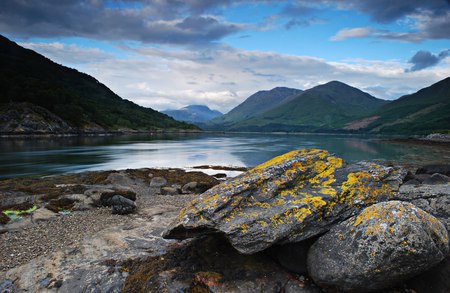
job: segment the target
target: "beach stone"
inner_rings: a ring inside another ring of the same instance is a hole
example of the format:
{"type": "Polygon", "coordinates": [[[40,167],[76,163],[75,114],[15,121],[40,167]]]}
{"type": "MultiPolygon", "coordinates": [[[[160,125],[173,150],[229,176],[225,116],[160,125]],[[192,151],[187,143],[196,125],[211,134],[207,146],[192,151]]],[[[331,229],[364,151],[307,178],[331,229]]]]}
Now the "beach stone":
{"type": "Polygon", "coordinates": [[[165,178],[161,177],[154,177],[151,179],[150,186],[151,187],[162,187],[167,185],[167,180],[165,178]]]}
{"type": "Polygon", "coordinates": [[[310,149],[293,151],[266,162],[240,175],[214,187],[203,193],[180,212],[178,219],[165,234],[166,238],[182,239],[212,233],[223,233],[235,248],[242,253],[251,254],[265,249],[275,244],[283,244],[297,242],[322,234],[337,224],[357,213],[364,208],[375,203],[392,199],[396,194],[406,172],[402,169],[366,162],[348,163],[324,150],[310,149]]]}
{"type": "Polygon", "coordinates": [[[351,218],[334,227],[327,233],[316,241],[309,250],[307,262],[309,274],[317,284],[321,287],[346,291],[371,291],[384,289],[429,269],[443,260],[449,252],[448,233],[444,226],[438,219],[409,203],[398,201],[391,201],[375,204],[365,209],[357,216],[351,218]]]}
{"type": "Polygon", "coordinates": [[[123,215],[133,213],[136,209],[136,203],[133,201],[120,195],[114,195],[111,199],[110,204],[111,202],[112,209],[112,213],[114,214],[118,214],[123,215]]]}
{"type": "Polygon", "coordinates": [[[282,245],[275,245],[269,248],[267,252],[271,256],[283,267],[291,272],[303,275],[307,274],[307,253],[309,248],[313,242],[308,240],[297,243],[290,243],[282,245]]]}
{"type": "Polygon", "coordinates": [[[17,291],[17,289],[12,280],[8,279],[6,279],[0,282],[0,292],[5,293],[13,293],[17,291]]]}
{"type": "Polygon", "coordinates": [[[225,173],[219,173],[212,175],[212,176],[216,178],[222,179],[227,177],[227,174],[225,173]]]}

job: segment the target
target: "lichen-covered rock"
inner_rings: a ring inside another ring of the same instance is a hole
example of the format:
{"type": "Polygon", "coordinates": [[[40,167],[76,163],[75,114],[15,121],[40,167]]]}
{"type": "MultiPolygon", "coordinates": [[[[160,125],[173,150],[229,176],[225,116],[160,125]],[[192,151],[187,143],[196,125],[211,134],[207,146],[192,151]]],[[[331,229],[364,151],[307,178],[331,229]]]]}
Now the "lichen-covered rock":
{"type": "Polygon", "coordinates": [[[370,291],[383,289],[425,271],[443,260],[449,251],[448,240],[448,234],[443,224],[431,215],[409,203],[398,201],[391,201],[373,205],[365,209],[357,216],[353,217],[338,225],[315,242],[311,247],[308,253],[308,270],[310,275],[316,283],[322,286],[345,291],[370,291]]]}
{"type": "Polygon", "coordinates": [[[243,253],[254,253],[277,243],[281,244],[301,241],[325,232],[331,227],[357,213],[363,208],[377,202],[389,200],[396,194],[405,172],[398,169],[365,162],[348,164],[341,159],[324,150],[313,149],[293,151],[266,162],[241,175],[214,187],[205,192],[180,212],[177,223],[166,233],[165,237],[181,239],[203,234],[220,232],[225,234],[235,248],[243,253]]]}

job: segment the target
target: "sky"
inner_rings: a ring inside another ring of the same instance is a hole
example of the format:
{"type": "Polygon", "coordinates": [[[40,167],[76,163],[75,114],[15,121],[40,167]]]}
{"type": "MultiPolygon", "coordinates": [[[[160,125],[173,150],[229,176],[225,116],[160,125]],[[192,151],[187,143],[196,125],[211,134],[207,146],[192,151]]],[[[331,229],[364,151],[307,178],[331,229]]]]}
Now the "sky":
{"type": "Polygon", "coordinates": [[[279,86],[306,89],[334,80],[341,81],[365,91],[379,98],[391,100],[418,90],[450,76],[450,0],[299,0],[295,1],[247,0],[78,0],[1,0],[0,5],[0,33],[22,46],[34,50],[56,62],[92,75],[122,97],[143,106],[158,110],[175,109],[194,104],[202,104],[225,113],[259,90],[268,90],[279,86]]]}

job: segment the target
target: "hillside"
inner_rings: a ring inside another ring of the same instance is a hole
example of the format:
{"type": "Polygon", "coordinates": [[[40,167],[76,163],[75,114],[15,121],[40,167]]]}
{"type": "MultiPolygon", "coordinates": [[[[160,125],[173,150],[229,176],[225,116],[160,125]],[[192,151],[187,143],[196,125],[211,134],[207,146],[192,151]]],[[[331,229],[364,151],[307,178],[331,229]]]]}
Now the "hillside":
{"type": "Polygon", "coordinates": [[[278,87],[267,91],[259,91],[249,97],[243,102],[234,108],[229,112],[207,123],[204,127],[208,129],[221,130],[226,130],[231,129],[240,122],[255,116],[279,105],[302,92],[301,90],[283,87],[278,87]]]}
{"type": "Polygon", "coordinates": [[[192,123],[196,123],[208,121],[223,115],[222,113],[216,110],[212,110],[208,107],[204,105],[190,105],[177,110],[168,110],[161,112],[177,120],[192,123]]]}
{"type": "Polygon", "coordinates": [[[230,130],[241,131],[303,131],[307,132],[322,131],[341,131],[345,124],[360,117],[363,117],[377,110],[388,102],[384,100],[378,99],[358,89],[337,81],[333,81],[326,84],[317,86],[298,95],[277,106],[243,121],[233,126],[230,130]]]}
{"type": "MultiPolygon", "coordinates": [[[[177,121],[152,109],[139,106],[130,101],[121,98],[94,78],[88,75],[60,65],[33,51],[22,47],[0,35],[0,104],[1,114],[9,113],[18,119],[26,116],[22,110],[38,113],[34,118],[31,128],[15,126],[20,125],[24,126],[21,120],[7,128],[2,127],[2,132],[15,133],[24,133],[26,128],[33,132],[64,133],[69,132],[97,132],[127,130],[140,130],[145,131],[167,129],[197,129],[195,126],[177,121]],[[38,119],[43,115],[49,120],[38,122],[38,119]],[[20,107],[17,103],[27,103],[25,108],[20,107]],[[45,125],[58,125],[62,127],[51,128],[45,125]]],[[[0,117],[0,121],[4,121],[8,117],[0,117]]]]}
{"type": "Polygon", "coordinates": [[[373,116],[373,121],[362,128],[366,131],[376,133],[405,133],[426,134],[436,131],[444,130],[450,131],[450,77],[449,77],[417,92],[413,94],[404,96],[380,108],[373,116]]]}

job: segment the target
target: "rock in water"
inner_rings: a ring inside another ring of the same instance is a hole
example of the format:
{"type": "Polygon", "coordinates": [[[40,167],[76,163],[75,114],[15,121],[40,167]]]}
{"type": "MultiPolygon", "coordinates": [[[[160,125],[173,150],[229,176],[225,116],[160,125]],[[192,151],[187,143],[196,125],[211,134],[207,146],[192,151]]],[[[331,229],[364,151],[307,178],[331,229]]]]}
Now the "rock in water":
{"type": "Polygon", "coordinates": [[[211,233],[224,233],[234,247],[240,252],[249,254],[260,251],[276,243],[281,244],[301,241],[328,231],[331,227],[357,213],[363,208],[374,203],[391,199],[397,192],[406,171],[371,163],[363,163],[346,164],[342,159],[330,154],[324,150],[312,149],[293,151],[275,158],[252,169],[205,192],[180,212],[177,223],[166,233],[165,237],[178,239],[211,233]]]}
{"type": "Polygon", "coordinates": [[[398,282],[425,271],[443,260],[449,251],[448,240],[448,235],[444,225],[431,215],[409,203],[397,201],[391,201],[373,205],[365,209],[357,216],[351,218],[336,226],[313,244],[308,253],[308,270],[310,275],[316,283],[322,286],[345,291],[372,291],[387,288],[398,282]]]}

